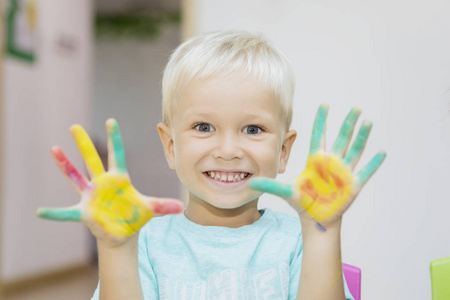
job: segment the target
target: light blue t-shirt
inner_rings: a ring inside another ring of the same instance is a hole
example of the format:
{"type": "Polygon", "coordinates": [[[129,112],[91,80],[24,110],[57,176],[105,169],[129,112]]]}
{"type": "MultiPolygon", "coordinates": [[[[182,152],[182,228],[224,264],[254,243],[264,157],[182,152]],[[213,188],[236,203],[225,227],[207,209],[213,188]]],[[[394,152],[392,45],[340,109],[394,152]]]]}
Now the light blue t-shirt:
{"type": "MultiPolygon", "coordinates": [[[[190,221],[182,214],[154,218],[141,229],[139,237],[139,268],[142,288],[145,300],[218,300],[295,299],[297,293],[302,259],[302,239],[300,223],[298,218],[285,213],[275,212],[269,209],[260,210],[262,217],[252,224],[237,228],[199,225],[190,221]]],[[[353,299],[344,283],[347,299],[353,299]]],[[[92,299],[98,299],[98,287],[92,299]]]]}

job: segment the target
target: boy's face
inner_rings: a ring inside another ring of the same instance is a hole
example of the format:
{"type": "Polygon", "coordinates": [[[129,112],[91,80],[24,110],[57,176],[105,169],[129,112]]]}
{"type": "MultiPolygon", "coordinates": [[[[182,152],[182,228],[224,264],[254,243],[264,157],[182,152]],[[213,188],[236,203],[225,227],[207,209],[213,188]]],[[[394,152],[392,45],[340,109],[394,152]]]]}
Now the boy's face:
{"type": "Polygon", "coordinates": [[[179,178],[190,192],[190,201],[203,201],[217,208],[235,208],[240,207],[259,197],[261,193],[250,189],[247,183],[251,177],[261,176],[274,178],[279,173],[284,172],[291,147],[296,135],[295,131],[286,132],[285,123],[281,118],[281,105],[270,91],[260,86],[256,80],[238,78],[232,79],[219,77],[205,80],[194,80],[181,91],[177,107],[172,116],[173,123],[170,128],[162,124],[157,125],[165,149],[166,157],[171,168],[176,170],[179,178]]]}

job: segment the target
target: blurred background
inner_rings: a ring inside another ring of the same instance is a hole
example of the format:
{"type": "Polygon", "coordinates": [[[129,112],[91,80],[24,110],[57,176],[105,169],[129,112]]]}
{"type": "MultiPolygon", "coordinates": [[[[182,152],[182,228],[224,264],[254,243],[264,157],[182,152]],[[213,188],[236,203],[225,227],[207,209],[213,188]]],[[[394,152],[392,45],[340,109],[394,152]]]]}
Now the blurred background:
{"type": "Polygon", "coordinates": [[[59,223],[38,219],[34,213],[39,206],[65,207],[79,202],[79,197],[55,165],[49,151],[52,146],[59,145],[80,169],[84,171],[84,164],[69,131],[71,124],[79,123],[88,131],[102,157],[106,158],[106,142],[105,121],[112,116],[119,122],[126,147],[128,168],[134,184],[143,194],[180,198],[180,187],[176,174],[167,167],[155,125],[161,120],[161,74],[171,52],[181,41],[181,1],[154,0],[112,1],[7,0],[3,2],[3,27],[5,51],[2,61],[1,100],[1,219],[1,280],[6,299],[29,297],[24,299],[56,299],[90,299],[97,282],[95,241],[83,226],[73,223],[59,223]],[[79,292],[77,285],[57,288],[67,280],[81,279],[79,292]],[[38,294],[37,287],[47,287],[48,293],[38,294]]]}
{"type": "MultiPolygon", "coordinates": [[[[174,172],[167,167],[155,127],[160,120],[161,74],[170,52],[183,40],[196,34],[223,29],[240,29],[262,33],[292,61],[297,79],[293,127],[299,133],[287,171],[280,178],[288,181],[298,175],[306,160],[313,120],[318,106],[324,102],[330,104],[327,133],[328,145],[332,144],[342,122],[351,107],[359,106],[363,112],[361,119],[373,120],[374,128],[357,171],[380,150],[387,150],[388,156],[383,166],[369,182],[345,216],[342,235],[343,261],[362,268],[362,299],[431,299],[429,264],[432,259],[450,256],[449,184],[450,180],[450,2],[446,0],[390,0],[368,1],[344,0],[246,0],[211,1],[203,0],[107,0],[2,0],[1,36],[3,47],[0,83],[1,160],[0,165],[0,280],[5,299],[89,299],[97,283],[95,243],[83,226],[72,223],[58,223],[36,219],[35,211],[38,206],[68,206],[77,202],[79,198],[51,160],[49,149],[55,144],[60,145],[75,164],[82,169],[82,160],[67,129],[74,123],[83,124],[104,156],[106,139],[104,121],[113,116],[120,124],[126,149],[128,168],[135,186],[145,194],[183,198],[184,194],[174,172]]],[[[259,205],[294,213],[284,202],[274,197],[263,196],[259,205]]]]}

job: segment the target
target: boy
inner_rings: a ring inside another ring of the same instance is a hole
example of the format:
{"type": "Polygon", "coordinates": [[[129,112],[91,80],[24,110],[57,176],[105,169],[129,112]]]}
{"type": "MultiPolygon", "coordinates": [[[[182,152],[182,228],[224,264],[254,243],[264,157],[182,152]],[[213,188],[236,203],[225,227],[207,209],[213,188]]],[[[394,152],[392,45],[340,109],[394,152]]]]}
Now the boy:
{"type": "Polygon", "coordinates": [[[307,169],[294,184],[282,184],[268,179],[284,171],[297,133],[290,128],[294,82],[292,70],[285,57],[259,37],[243,32],[219,32],[194,38],[181,45],[171,56],[163,76],[163,122],[157,125],[168,163],[189,191],[189,201],[183,213],[149,220],[153,215],[181,212],[182,206],[174,200],[157,199],[141,195],[131,185],[126,169],[122,143],[116,121],[107,121],[109,160],[109,171],[105,173],[94,147],[84,131],[77,124],[71,130],[93,178],[90,183],[70,163],[59,148],[54,148],[52,152],[59,166],[81,192],[82,200],[77,206],[63,210],[40,209],[37,214],[44,218],[83,221],[96,237],[99,253],[100,283],[92,299],[353,299],[343,283],[340,250],[340,228],[342,215],[354,199],[362,186],[383,160],[384,154],[355,177],[350,171],[359,159],[370,129],[370,123],[365,123],[349,153],[344,157],[359,112],[356,108],[349,114],[331,154],[324,153],[324,130],[327,107],[321,106],[315,123],[307,169]],[[298,211],[301,219],[267,209],[258,211],[256,203],[262,191],[275,193],[289,200],[298,211]]]}

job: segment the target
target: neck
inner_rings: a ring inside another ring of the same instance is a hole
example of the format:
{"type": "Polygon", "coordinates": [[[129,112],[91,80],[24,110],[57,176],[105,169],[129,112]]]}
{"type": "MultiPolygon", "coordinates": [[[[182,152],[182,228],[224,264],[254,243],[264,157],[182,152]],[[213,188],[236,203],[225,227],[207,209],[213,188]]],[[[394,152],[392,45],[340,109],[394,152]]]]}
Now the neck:
{"type": "Polygon", "coordinates": [[[185,216],[191,221],[200,225],[207,226],[220,226],[232,228],[236,228],[251,224],[258,220],[261,216],[257,208],[257,199],[237,208],[227,209],[217,208],[202,200],[198,199],[192,199],[192,196],[185,211],[185,216]]]}

